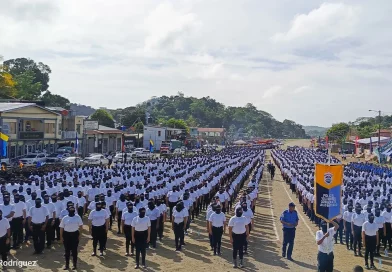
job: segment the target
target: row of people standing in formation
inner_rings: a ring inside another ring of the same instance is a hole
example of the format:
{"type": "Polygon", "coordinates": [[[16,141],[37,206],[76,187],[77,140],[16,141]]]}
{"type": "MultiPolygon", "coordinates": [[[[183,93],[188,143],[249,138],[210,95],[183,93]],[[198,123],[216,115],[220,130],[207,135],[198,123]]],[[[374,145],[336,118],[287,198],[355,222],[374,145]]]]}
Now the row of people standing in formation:
{"type": "MultiPolygon", "coordinates": [[[[139,255],[143,256],[141,265],[145,265],[145,248],[141,241],[148,241],[147,245],[156,248],[158,239],[162,239],[166,218],[170,219],[175,235],[176,250],[180,250],[184,243],[184,235],[189,229],[191,221],[200,215],[201,211],[211,209],[211,201],[215,205],[219,204],[223,213],[232,209],[233,202],[250,174],[257,165],[261,173],[264,160],[264,151],[256,148],[236,148],[205,156],[197,156],[190,158],[156,160],[144,163],[134,162],[119,164],[109,167],[57,168],[45,173],[32,173],[29,178],[19,177],[9,180],[0,180],[1,187],[0,208],[5,234],[0,237],[0,243],[7,245],[1,253],[5,259],[9,248],[17,250],[33,236],[34,253],[42,254],[45,247],[50,248],[54,241],[63,241],[65,249],[66,268],[69,269],[70,257],[72,255],[75,269],[77,264],[77,249],[83,223],[82,218],[88,213],[89,230],[93,241],[93,254],[103,255],[106,248],[107,234],[113,227],[114,221],[117,220],[117,233],[125,235],[126,255],[133,255],[136,248],[137,268],[139,264],[139,255]],[[10,226],[8,231],[6,222],[10,226]]],[[[257,195],[258,182],[254,176],[243,198],[248,203],[253,203],[257,195]]]]}
{"type": "MultiPolygon", "coordinates": [[[[380,250],[387,252],[392,250],[392,203],[391,199],[392,191],[392,169],[368,163],[350,163],[344,167],[341,213],[333,222],[323,222],[314,215],[314,162],[328,163],[328,156],[324,153],[311,149],[293,147],[286,150],[276,150],[272,152],[273,159],[279,168],[285,181],[289,184],[292,191],[297,197],[303,208],[303,212],[308,216],[310,220],[321,228],[325,225],[322,231],[323,235],[334,234],[326,240],[346,245],[348,251],[354,251],[354,256],[364,257],[366,268],[374,268],[374,256],[382,257],[380,250]],[[365,255],[362,254],[362,246],[365,246],[365,255]],[[333,228],[327,227],[333,223],[333,228]],[[332,233],[329,229],[334,229],[332,233]]],[[[323,268],[327,266],[329,268],[319,271],[332,271],[333,265],[333,246],[325,247],[321,244],[322,250],[320,252],[327,254],[327,258],[323,258],[323,263],[330,265],[322,265],[323,268]]],[[[340,163],[337,159],[332,157],[332,163],[340,163]]]]}

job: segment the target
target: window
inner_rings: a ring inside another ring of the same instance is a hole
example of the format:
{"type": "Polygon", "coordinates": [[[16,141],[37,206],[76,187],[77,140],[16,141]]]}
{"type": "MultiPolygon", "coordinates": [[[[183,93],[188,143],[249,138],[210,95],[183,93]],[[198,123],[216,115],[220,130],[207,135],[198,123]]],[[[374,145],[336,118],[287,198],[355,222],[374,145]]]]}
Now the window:
{"type": "Polygon", "coordinates": [[[161,131],[158,131],[158,137],[161,137],[161,131]]]}
{"type": "Polygon", "coordinates": [[[45,123],[45,133],[50,134],[54,134],[55,132],[55,124],[53,123],[45,123]]]}

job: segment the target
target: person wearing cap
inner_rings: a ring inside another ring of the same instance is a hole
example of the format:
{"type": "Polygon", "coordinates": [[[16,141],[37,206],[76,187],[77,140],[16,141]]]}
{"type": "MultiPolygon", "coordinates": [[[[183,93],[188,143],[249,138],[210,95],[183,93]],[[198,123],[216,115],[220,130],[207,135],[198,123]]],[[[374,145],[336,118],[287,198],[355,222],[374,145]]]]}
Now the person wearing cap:
{"type": "Polygon", "coordinates": [[[328,228],[328,223],[323,220],[320,222],[321,230],[316,231],[316,242],[318,246],[318,254],[317,258],[318,262],[318,272],[333,272],[334,256],[333,250],[334,246],[334,235],[339,228],[339,225],[333,221],[329,221],[335,227],[328,228]]]}
{"type": "Polygon", "coordinates": [[[140,254],[142,258],[142,265],[145,269],[146,265],[146,247],[150,240],[151,223],[150,219],[146,215],[146,209],[143,207],[139,209],[139,215],[133,218],[131,225],[132,227],[132,241],[135,245],[136,251],[136,262],[135,269],[138,269],[140,264],[140,254]]]}
{"type": "Polygon", "coordinates": [[[35,201],[35,206],[31,207],[29,213],[29,227],[32,232],[33,237],[33,241],[35,252],[35,254],[42,254],[44,249],[45,241],[45,232],[49,217],[49,213],[46,207],[42,206],[41,198],[37,198],[35,201]]]}
{"type": "Polygon", "coordinates": [[[374,254],[376,250],[377,245],[379,242],[379,237],[378,232],[379,228],[377,223],[374,222],[375,217],[371,212],[368,216],[368,221],[364,222],[362,226],[362,236],[363,244],[365,248],[365,265],[367,269],[373,269],[375,268],[374,263],[374,254]],[[368,258],[370,254],[370,266],[369,268],[368,258]]]}
{"type": "Polygon", "coordinates": [[[93,251],[92,256],[96,256],[96,252],[98,243],[99,241],[100,249],[100,256],[103,256],[103,253],[105,244],[106,236],[108,231],[109,225],[109,215],[106,210],[102,210],[102,203],[98,201],[97,203],[96,201],[96,208],[90,212],[88,219],[89,221],[89,233],[92,235],[93,239],[93,251]]]}
{"type": "Polygon", "coordinates": [[[78,246],[81,236],[83,224],[81,217],[77,214],[74,206],[70,206],[68,209],[68,214],[61,220],[60,227],[60,241],[64,244],[65,254],[65,266],[64,270],[69,269],[70,256],[72,251],[73,263],[73,270],[76,270],[77,266],[78,246]]]}
{"type": "Polygon", "coordinates": [[[289,208],[284,211],[281,215],[280,218],[280,222],[282,223],[283,227],[283,238],[282,253],[282,257],[287,257],[288,260],[292,260],[292,253],[294,245],[295,234],[296,228],[298,224],[299,218],[296,210],[295,209],[295,205],[293,202],[289,203],[289,208]],[[287,247],[287,252],[286,253],[286,249],[287,247]]]}
{"type": "Polygon", "coordinates": [[[126,240],[126,256],[133,256],[134,255],[134,251],[135,245],[132,241],[132,225],[131,225],[133,220],[138,214],[134,208],[134,206],[132,202],[127,202],[127,210],[124,210],[122,214],[122,230],[125,236],[126,240]],[[131,255],[129,253],[129,247],[131,244],[131,255]]]}

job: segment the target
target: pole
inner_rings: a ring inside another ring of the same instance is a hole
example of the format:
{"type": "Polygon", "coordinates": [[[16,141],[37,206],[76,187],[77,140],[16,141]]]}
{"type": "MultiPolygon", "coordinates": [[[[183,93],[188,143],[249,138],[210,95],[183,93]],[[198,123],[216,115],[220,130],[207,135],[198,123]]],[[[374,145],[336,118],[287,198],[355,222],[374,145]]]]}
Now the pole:
{"type": "Polygon", "coordinates": [[[380,152],[380,141],[381,125],[381,112],[380,110],[378,111],[379,115],[379,120],[378,135],[378,149],[380,152]]]}

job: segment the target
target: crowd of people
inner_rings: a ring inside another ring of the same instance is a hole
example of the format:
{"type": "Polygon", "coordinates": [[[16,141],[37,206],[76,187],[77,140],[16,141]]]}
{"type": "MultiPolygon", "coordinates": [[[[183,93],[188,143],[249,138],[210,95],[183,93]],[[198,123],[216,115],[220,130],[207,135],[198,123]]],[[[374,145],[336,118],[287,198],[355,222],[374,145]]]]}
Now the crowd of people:
{"type": "Polygon", "coordinates": [[[392,185],[392,169],[368,163],[355,162],[345,165],[343,178],[341,212],[339,216],[332,221],[328,222],[323,221],[316,217],[314,211],[314,163],[341,163],[337,159],[324,153],[311,149],[296,147],[291,147],[286,150],[275,150],[271,152],[273,160],[280,170],[283,178],[301,203],[303,212],[308,216],[310,220],[320,227],[320,231],[316,235],[316,240],[319,247],[318,262],[320,271],[333,271],[333,243],[346,245],[348,251],[353,251],[354,256],[359,256],[364,257],[365,267],[369,269],[375,269],[374,259],[375,255],[381,257],[380,249],[384,250],[386,257],[388,250],[392,251],[392,231],[391,227],[392,219],[391,203],[392,185]],[[362,256],[362,246],[366,248],[362,256]]]}
{"type": "Polygon", "coordinates": [[[265,151],[259,148],[229,148],[217,153],[184,158],[158,159],[142,162],[119,163],[108,166],[87,166],[71,168],[60,168],[47,166],[29,173],[2,173],[0,203],[0,251],[3,261],[7,260],[9,249],[18,250],[33,238],[34,254],[43,254],[45,246],[49,249],[55,241],[63,242],[65,251],[65,269],[69,269],[72,255],[73,270],[77,268],[78,252],[78,245],[82,235],[83,226],[87,225],[92,241],[92,256],[103,256],[107,246],[108,232],[112,231],[124,236],[126,256],[135,256],[136,268],[146,265],[146,249],[158,247],[157,242],[163,238],[164,228],[171,227],[175,238],[173,242],[176,251],[181,251],[186,244],[184,239],[190,228],[190,224],[205,211],[211,249],[214,255],[221,255],[221,239],[228,226],[230,240],[233,246],[233,266],[237,267],[237,257],[239,257],[239,267],[244,266],[243,255],[247,253],[249,236],[252,229],[259,182],[263,174],[265,151]],[[229,213],[234,210],[234,216],[227,220],[229,213]]]}

